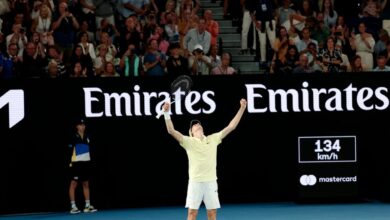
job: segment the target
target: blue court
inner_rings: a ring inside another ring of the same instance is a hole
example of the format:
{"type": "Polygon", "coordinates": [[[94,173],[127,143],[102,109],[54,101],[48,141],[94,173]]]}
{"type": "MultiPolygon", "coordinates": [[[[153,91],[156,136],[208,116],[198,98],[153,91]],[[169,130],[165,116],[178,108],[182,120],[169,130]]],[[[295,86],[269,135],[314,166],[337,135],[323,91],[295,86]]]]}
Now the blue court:
{"type": "MultiPolygon", "coordinates": [[[[269,203],[247,204],[225,204],[218,212],[217,219],[224,220],[261,220],[263,219],[288,220],[361,220],[365,219],[376,220],[386,220],[390,219],[390,204],[375,202],[369,203],[337,204],[307,204],[285,203],[269,203]]],[[[53,213],[7,216],[2,216],[0,219],[21,220],[39,219],[50,220],[68,220],[73,219],[84,220],[101,220],[105,219],[116,220],[182,220],[186,219],[186,209],[183,207],[161,207],[157,208],[142,208],[132,209],[110,210],[100,210],[95,213],[84,213],[73,215],[66,213],[53,213]]],[[[205,209],[200,208],[198,220],[207,220],[205,209]]]]}

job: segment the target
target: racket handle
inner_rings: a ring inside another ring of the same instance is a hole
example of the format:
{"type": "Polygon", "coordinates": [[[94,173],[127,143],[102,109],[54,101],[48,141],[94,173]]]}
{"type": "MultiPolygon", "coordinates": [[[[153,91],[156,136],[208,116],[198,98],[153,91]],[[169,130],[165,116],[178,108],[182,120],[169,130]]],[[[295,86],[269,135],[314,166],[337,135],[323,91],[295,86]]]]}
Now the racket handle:
{"type": "MultiPolygon", "coordinates": [[[[156,116],[157,120],[158,119],[162,116],[160,115],[163,115],[164,111],[162,108],[160,111],[156,116]]],[[[171,104],[175,102],[175,100],[171,102],[171,104]]]]}
{"type": "Polygon", "coordinates": [[[160,111],[156,116],[157,119],[159,119],[164,112],[165,111],[161,110],[160,111]]]}

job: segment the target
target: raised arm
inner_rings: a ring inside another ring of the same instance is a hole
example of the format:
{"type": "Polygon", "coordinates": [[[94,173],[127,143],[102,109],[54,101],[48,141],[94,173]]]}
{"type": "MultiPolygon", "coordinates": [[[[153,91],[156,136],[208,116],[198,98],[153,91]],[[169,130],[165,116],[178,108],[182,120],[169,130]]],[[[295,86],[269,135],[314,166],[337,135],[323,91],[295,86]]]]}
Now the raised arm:
{"type": "Polygon", "coordinates": [[[247,105],[247,101],[245,99],[241,99],[240,102],[240,107],[238,111],[232,120],[230,121],[229,125],[222,130],[222,139],[224,138],[231,132],[235,129],[240,121],[243,114],[245,110],[247,105]]]}
{"type": "Polygon", "coordinates": [[[183,134],[176,130],[175,129],[169,114],[170,104],[171,103],[166,102],[163,106],[164,113],[165,125],[166,123],[167,132],[172,136],[180,143],[183,141],[183,134]]]}

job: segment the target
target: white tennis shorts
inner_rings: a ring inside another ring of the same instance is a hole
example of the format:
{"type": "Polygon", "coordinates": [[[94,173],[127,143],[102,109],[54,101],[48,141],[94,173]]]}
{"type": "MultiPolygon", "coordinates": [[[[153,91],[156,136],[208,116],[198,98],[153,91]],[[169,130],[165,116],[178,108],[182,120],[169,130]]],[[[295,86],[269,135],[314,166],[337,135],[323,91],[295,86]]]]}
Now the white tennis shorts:
{"type": "Polygon", "coordinates": [[[207,210],[216,209],[220,208],[220,204],[218,196],[218,188],[217,181],[205,182],[192,182],[190,181],[188,185],[187,197],[186,202],[186,208],[195,209],[199,209],[200,206],[202,202],[203,201],[207,210]]]}

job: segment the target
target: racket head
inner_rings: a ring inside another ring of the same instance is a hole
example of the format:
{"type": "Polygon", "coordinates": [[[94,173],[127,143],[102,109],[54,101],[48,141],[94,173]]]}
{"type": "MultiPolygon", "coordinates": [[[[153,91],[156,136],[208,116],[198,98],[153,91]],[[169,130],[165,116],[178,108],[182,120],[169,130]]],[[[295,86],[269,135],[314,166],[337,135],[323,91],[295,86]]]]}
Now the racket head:
{"type": "Polygon", "coordinates": [[[190,92],[193,85],[193,82],[190,76],[186,75],[180,75],[172,82],[170,86],[171,92],[171,96],[178,90],[184,92],[184,96],[188,94],[190,92]]]}

